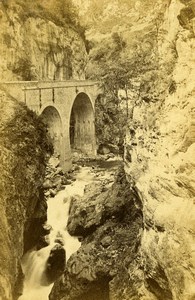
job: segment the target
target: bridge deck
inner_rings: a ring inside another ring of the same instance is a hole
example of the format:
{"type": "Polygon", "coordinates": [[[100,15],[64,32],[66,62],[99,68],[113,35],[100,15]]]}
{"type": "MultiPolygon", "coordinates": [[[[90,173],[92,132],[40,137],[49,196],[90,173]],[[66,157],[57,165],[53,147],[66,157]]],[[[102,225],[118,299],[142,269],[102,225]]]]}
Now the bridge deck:
{"type": "Polygon", "coordinates": [[[66,81],[9,81],[1,82],[2,85],[13,86],[22,86],[23,89],[36,89],[59,88],[78,87],[91,86],[98,85],[98,83],[97,81],[85,80],[68,80],[66,81]]]}

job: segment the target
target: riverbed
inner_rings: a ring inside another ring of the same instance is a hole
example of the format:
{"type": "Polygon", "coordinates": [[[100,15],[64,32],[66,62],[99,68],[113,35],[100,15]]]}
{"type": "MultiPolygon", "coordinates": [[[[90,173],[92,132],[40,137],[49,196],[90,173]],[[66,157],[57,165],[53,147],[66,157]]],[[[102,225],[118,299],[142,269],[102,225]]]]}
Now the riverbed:
{"type": "Polygon", "coordinates": [[[52,227],[47,238],[49,242],[48,246],[38,250],[34,249],[31,250],[25,254],[22,260],[22,268],[25,276],[23,294],[18,300],[47,300],[53,285],[54,284],[45,284],[46,280],[45,275],[45,270],[50,252],[55,245],[59,243],[59,237],[60,239],[60,243],[65,250],[66,256],[66,262],[70,256],[78,250],[81,244],[77,238],[70,235],[67,230],[66,226],[68,221],[70,204],[72,197],[83,197],[85,189],[87,185],[95,181],[100,181],[110,177],[110,174],[114,172],[113,168],[117,167],[118,163],[112,161],[102,165],[98,164],[94,168],[94,163],[85,163],[85,166],[81,167],[74,176],[75,176],[75,181],[68,185],[62,190],[57,193],[55,197],[52,197],[47,200],[48,205],[47,214],[47,226],[52,227]]]}

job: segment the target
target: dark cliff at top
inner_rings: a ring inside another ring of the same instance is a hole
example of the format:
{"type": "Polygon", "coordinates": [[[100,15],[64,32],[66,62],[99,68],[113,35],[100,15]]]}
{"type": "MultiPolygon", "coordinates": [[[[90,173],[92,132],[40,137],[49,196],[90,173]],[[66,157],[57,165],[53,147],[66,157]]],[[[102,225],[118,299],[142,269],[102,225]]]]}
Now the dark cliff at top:
{"type": "Polygon", "coordinates": [[[43,1],[37,0],[33,1],[15,0],[0,1],[0,20],[1,24],[0,39],[0,52],[1,56],[0,67],[0,80],[57,80],[80,79],[84,79],[85,75],[84,71],[87,63],[87,55],[85,47],[85,41],[82,27],[78,23],[76,11],[69,0],[65,1],[57,0],[43,1]]]}

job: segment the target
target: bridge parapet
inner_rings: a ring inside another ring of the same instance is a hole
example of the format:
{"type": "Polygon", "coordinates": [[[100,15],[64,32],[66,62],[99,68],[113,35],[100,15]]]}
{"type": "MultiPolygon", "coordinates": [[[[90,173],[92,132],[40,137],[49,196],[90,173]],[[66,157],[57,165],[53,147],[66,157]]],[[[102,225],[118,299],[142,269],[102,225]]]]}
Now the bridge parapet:
{"type": "MultiPolygon", "coordinates": [[[[27,93],[30,91],[38,91],[39,96],[41,96],[41,92],[39,91],[49,90],[53,93],[51,94],[54,95],[54,90],[59,89],[75,89],[75,91],[76,95],[79,91],[80,93],[79,89],[84,89],[89,92],[95,93],[95,95],[97,94],[98,86],[98,82],[94,81],[86,80],[69,80],[65,81],[13,81],[1,82],[1,85],[11,96],[19,101],[25,102],[28,106],[27,99],[27,93]]],[[[36,98],[37,100],[37,96],[36,94],[36,98]]]]}

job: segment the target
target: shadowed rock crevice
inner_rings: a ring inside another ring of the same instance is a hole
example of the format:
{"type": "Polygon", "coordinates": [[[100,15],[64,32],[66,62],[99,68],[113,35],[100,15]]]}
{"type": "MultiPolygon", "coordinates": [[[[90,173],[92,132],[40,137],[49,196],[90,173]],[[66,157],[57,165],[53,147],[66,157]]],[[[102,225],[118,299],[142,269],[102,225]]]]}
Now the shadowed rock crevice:
{"type": "Polygon", "coordinates": [[[39,200],[35,207],[33,216],[29,216],[29,217],[25,225],[24,236],[24,253],[25,253],[39,243],[41,238],[46,234],[46,232],[44,228],[44,225],[47,220],[47,205],[46,201],[44,197],[43,191],[41,188],[40,191],[39,200]]]}
{"type": "Polygon", "coordinates": [[[153,278],[149,278],[145,281],[148,283],[148,287],[150,291],[156,295],[157,299],[161,300],[168,299],[166,300],[171,300],[173,299],[172,294],[169,287],[168,291],[165,287],[166,286],[160,286],[157,281],[156,282],[153,278]]]}
{"type": "Polygon", "coordinates": [[[106,277],[103,277],[101,278],[95,282],[88,284],[88,290],[85,286],[85,292],[80,296],[73,299],[74,300],[109,300],[109,283],[110,279],[106,277]]]}
{"type": "Polygon", "coordinates": [[[149,291],[150,291],[155,295],[157,299],[161,300],[168,299],[166,300],[170,300],[174,299],[172,293],[168,278],[162,266],[159,265],[161,264],[154,265],[147,263],[151,260],[148,259],[148,262],[146,262],[145,267],[145,273],[146,285],[149,291]],[[151,273],[151,271],[152,267],[153,269],[151,273]]]}

